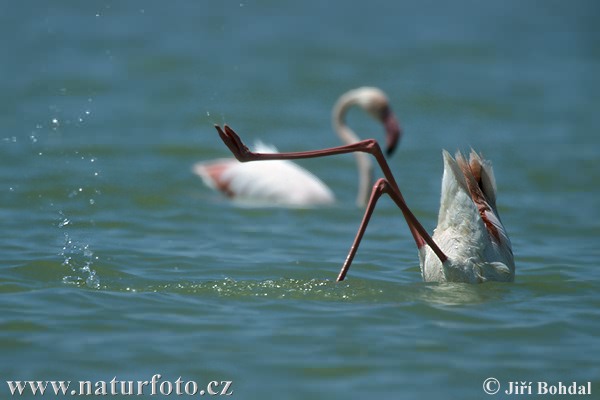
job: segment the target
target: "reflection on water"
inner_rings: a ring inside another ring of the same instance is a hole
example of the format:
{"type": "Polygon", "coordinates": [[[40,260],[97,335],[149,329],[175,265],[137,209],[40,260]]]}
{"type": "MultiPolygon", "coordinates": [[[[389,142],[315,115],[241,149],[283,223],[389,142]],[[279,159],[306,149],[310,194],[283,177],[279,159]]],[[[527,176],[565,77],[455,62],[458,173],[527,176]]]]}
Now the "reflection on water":
{"type": "Polygon", "coordinates": [[[510,292],[512,288],[511,284],[507,283],[488,282],[483,284],[477,285],[457,283],[424,284],[419,293],[421,300],[428,303],[452,306],[475,304],[498,301],[503,299],[503,296],[510,292]]]}

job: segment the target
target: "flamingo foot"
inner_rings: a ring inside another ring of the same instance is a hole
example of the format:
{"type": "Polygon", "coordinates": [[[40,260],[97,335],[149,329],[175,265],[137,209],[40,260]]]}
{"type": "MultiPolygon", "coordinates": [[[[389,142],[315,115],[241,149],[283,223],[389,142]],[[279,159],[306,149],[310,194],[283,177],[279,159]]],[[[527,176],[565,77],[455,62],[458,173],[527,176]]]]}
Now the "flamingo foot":
{"type": "Polygon", "coordinates": [[[230,150],[235,157],[238,161],[243,162],[251,161],[256,159],[256,154],[249,150],[249,149],[243,142],[237,133],[226,124],[224,126],[224,130],[218,125],[215,124],[215,127],[219,134],[222,140],[230,150]]]}

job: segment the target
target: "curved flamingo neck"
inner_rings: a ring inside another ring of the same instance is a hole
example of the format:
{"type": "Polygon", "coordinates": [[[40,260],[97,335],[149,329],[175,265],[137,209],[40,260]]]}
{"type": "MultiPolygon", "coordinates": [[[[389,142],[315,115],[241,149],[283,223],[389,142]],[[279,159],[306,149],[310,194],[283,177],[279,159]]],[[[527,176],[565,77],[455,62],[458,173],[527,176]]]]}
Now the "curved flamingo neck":
{"type": "MultiPolygon", "coordinates": [[[[332,116],[333,128],[342,142],[347,145],[356,143],[361,140],[350,127],[345,123],[345,117],[348,111],[353,105],[358,104],[356,96],[351,91],[341,96],[334,106],[332,116]]],[[[372,162],[368,154],[360,152],[355,152],[354,154],[357,166],[359,179],[356,203],[359,207],[365,207],[368,201],[373,180],[373,167],[372,162]]]]}

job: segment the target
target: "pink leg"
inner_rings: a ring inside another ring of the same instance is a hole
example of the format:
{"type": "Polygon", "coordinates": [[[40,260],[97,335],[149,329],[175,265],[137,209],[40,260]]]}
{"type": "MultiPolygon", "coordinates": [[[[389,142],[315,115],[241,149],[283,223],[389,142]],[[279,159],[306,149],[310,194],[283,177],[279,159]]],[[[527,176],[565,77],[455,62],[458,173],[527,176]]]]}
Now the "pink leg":
{"type": "MultiPolygon", "coordinates": [[[[420,223],[408,208],[400,192],[393,187],[388,180],[381,178],[374,184],[371,195],[368,203],[361,223],[350,250],[337,278],[338,282],[344,280],[347,273],[354,258],[378,200],[384,193],[388,194],[401,210],[405,216],[407,223],[411,228],[420,223]]],[[[432,239],[428,235],[425,237],[430,239],[433,244],[432,248],[443,263],[447,259],[446,255],[442,252],[432,239]]],[[[419,249],[425,242],[430,243],[426,238],[421,246],[417,241],[419,249]]]]}
{"type": "Polygon", "coordinates": [[[388,193],[402,211],[418,248],[422,247],[425,243],[429,245],[443,263],[447,258],[407,206],[393,175],[377,141],[373,139],[364,140],[353,144],[325,149],[301,152],[279,153],[264,154],[251,152],[236,133],[226,124],[222,130],[220,126],[215,125],[220,137],[237,159],[241,162],[264,160],[287,159],[297,159],[310,158],[349,153],[358,151],[372,154],[376,159],[386,179],[380,179],[375,185],[361,224],[349,254],[338,277],[338,282],[343,279],[353,259],[375,206],[378,199],[383,193],[388,193]]]}

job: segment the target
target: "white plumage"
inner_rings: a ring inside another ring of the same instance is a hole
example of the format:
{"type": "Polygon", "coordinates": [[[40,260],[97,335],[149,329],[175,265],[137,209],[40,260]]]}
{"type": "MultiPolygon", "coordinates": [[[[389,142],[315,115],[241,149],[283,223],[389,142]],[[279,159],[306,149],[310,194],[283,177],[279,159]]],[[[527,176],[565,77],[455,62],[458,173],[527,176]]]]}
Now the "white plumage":
{"type": "MultiPolygon", "coordinates": [[[[202,178],[205,184],[215,190],[219,190],[240,204],[252,206],[278,206],[299,207],[309,205],[327,205],[335,202],[335,197],[332,192],[318,177],[294,163],[286,160],[274,160],[255,162],[241,163],[234,159],[224,159],[194,164],[193,171],[202,178]]],[[[253,150],[262,153],[277,153],[277,149],[258,141],[253,150]]]]}
{"type": "Polygon", "coordinates": [[[515,266],[510,240],[500,220],[496,207],[496,186],[492,165],[472,150],[469,162],[459,153],[453,158],[447,151],[443,151],[444,167],[438,223],[432,238],[449,259],[442,263],[429,246],[425,245],[419,249],[420,263],[424,281],[477,283],[488,281],[514,281],[515,266]]]}

